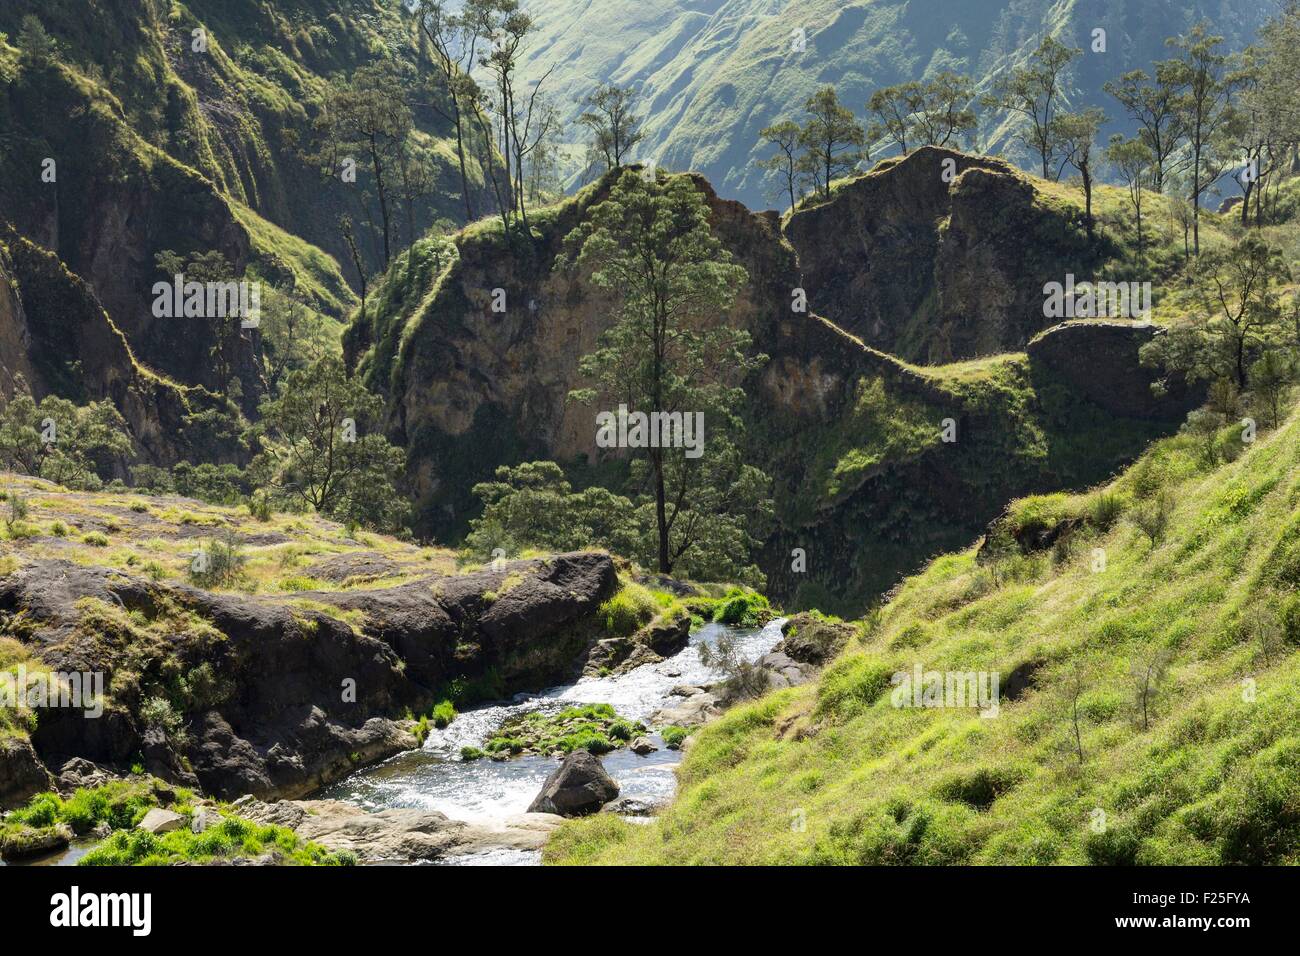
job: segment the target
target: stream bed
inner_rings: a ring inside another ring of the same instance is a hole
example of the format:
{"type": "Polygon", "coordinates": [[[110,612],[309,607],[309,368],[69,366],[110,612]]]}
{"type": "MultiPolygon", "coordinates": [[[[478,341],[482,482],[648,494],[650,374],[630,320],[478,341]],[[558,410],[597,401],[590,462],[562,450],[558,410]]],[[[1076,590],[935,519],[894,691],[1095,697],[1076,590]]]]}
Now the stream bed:
{"type": "MultiPolygon", "coordinates": [[[[461,713],[447,728],[432,730],[422,749],[404,753],[356,773],[319,791],[314,798],[347,800],[372,811],[395,807],[437,810],[454,819],[481,823],[524,812],[559,762],[550,756],[522,756],[503,761],[485,759],[462,761],[459,756],[462,746],[481,747],[506,719],[532,711],[554,712],[576,704],[605,703],[612,705],[620,716],[649,725],[651,714],[677,700],[669,692],[677,685],[702,685],[717,681],[722,675],[702,664],[697,648],[729,632],[735,636],[740,653],[754,661],[770,651],[781,638],[781,619],[758,629],[740,629],[709,623],[692,633],[688,646],[672,657],[615,677],[590,678],[461,713]]],[[[633,797],[652,803],[664,803],[674,794],[680,752],[667,749],[657,733],[645,735],[661,749],[641,757],[624,748],[602,755],[601,762],[620,787],[620,797],[633,797]]],[[[534,865],[541,859],[538,851],[495,849],[480,853],[451,857],[443,862],[454,865],[534,865]]]]}

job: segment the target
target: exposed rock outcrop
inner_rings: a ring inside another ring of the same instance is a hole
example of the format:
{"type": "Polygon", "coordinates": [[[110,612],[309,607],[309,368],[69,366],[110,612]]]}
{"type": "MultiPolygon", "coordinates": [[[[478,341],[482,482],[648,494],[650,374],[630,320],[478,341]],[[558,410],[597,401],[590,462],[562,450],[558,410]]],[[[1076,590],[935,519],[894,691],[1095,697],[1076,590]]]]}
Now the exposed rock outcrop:
{"type": "Polygon", "coordinates": [[[52,785],[51,775],[38,757],[28,741],[0,734],[0,808],[18,806],[35,794],[51,789],[52,785]]]}
{"type": "MultiPolygon", "coordinates": [[[[1042,284],[1073,270],[1083,277],[1101,249],[1090,246],[1071,203],[1044,199],[1028,178],[997,161],[927,148],[842,185],[828,203],[796,213],[782,235],[780,219],[719,198],[701,177],[691,177],[709,207],[712,229],[750,276],[724,320],[746,329],[768,360],[746,384],[746,457],[773,476],[777,521],[759,557],[768,593],[787,604],[852,614],[934,553],[964,546],[1015,496],[1099,481],[1154,437],[1175,428],[1178,401],[1112,413],[1046,363],[1052,348],[994,358],[979,369],[924,369],[902,363],[844,330],[862,328],[868,305],[884,342],[902,349],[911,335],[929,351],[931,332],[952,338],[956,355],[1021,348],[1043,327],[1042,284]],[[844,325],[790,308],[797,287],[844,325]],[[956,442],[939,438],[946,418],[956,425],[956,442]],[[952,183],[940,177],[944,159],[957,163],[952,183]],[[790,556],[804,548],[808,566],[796,571],[790,556]]],[[[565,237],[610,188],[606,178],[568,200],[538,225],[535,242],[506,254],[490,229],[464,232],[449,247],[389,274],[382,306],[347,330],[345,349],[371,385],[387,395],[391,434],[408,449],[408,472],[421,530],[440,536],[460,533],[479,506],[470,489],[501,464],[539,458],[589,465],[619,453],[596,448],[593,410],[567,399],[571,390],[584,385],[578,359],[593,350],[617,303],[583,273],[555,268],[565,237]],[[506,290],[506,313],[492,312],[492,288],[506,290]]],[[[1138,366],[1134,339],[1114,367],[1127,395],[1147,389],[1151,374],[1138,366]]],[[[1085,329],[1071,345],[1086,356],[1093,331],[1085,329]]],[[[1121,345],[1100,330],[1106,362],[1121,345]]]]}
{"type": "Polygon", "coordinates": [[[774,652],[783,654],[793,661],[816,666],[823,666],[836,656],[854,636],[855,630],[852,625],[839,621],[829,620],[822,616],[811,613],[799,613],[788,618],[782,626],[783,639],[774,647],[774,652]]]}
{"type": "MultiPolygon", "coordinates": [[[[481,679],[490,674],[502,692],[547,686],[574,677],[599,625],[594,612],[618,585],[613,560],[603,553],[576,553],[519,562],[458,576],[433,576],[399,587],[349,592],[302,592],[293,599],[353,612],[348,621],[275,598],[210,592],[185,585],[160,583],[59,560],[36,559],[0,579],[0,623],[21,618],[25,643],[53,670],[103,672],[108,694],[104,714],[91,720],[82,710],[62,708],[43,711],[31,744],[46,763],[60,767],[71,757],[112,766],[128,765],[144,749],[151,771],[226,798],[246,793],[295,797],[361,766],[417,744],[401,713],[430,708],[436,690],[454,678],[481,679]],[[161,736],[140,717],[144,697],[157,694],[170,673],[189,672],[201,665],[209,667],[214,689],[205,698],[173,699],[189,729],[183,739],[161,736]],[[148,621],[179,608],[204,625],[160,638],[112,615],[113,607],[148,621]]],[[[14,771],[0,779],[28,780],[25,790],[47,789],[48,777],[14,748],[14,771]]]]}
{"type": "Polygon", "coordinates": [[[1067,271],[1083,276],[1099,259],[1100,247],[1089,243],[1061,208],[1050,208],[1038,195],[1030,180],[1004,161],[926,145],[901,158],[882,161],[871,171],[839,185],[832,202],[801,208],[791,216],[785,232],[799,255],[811,309],[873,346],[907,360],[934,363],[1021,349],[1046,323],[1042,311],[1044,282],[1063,281],[1067,271]]]}
{"type": "Polygon", "coordinates": [[[291,829],[302,839],[316,843],[333,852],[350,851],[363,863],[407,863],[427,861],[494,848],[539,850],[562,818],[553,814],[532,812],[514,815],[488,823],[471,823],[455,820],[438,811],[398,808],[369,812],[346,801],[328,800],[282,801],[268,803],[247,799],[237,802],[234,810],[241,816],[258,823],[273,824],[291,829]]]}

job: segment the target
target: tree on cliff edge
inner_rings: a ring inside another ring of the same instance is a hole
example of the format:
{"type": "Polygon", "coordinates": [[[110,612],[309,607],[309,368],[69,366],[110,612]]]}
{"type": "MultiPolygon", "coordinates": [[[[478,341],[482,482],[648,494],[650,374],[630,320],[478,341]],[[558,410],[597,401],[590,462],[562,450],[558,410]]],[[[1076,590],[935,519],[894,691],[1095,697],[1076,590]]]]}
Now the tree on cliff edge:
{"type": "Polygon", "coordinates": [[[718,557],[745,562],[769,510],[766,475],[743,462],[735,441],[743,428],[737,411],[744,397],[738,383],[767,357],[748,354],[750,334],[727,323],[727,314],[747,274],[709,229],[709,207],[690,177],[674,176],[647,181],[635,170],[626,170],[615,182],[606,199],[592,207],[586,221],[567,237],[563,265],[592,269],[591,283],[615,295],[618,303],[613,324],[600,336],[597,349],[581,359],[580,368],[596,385],[572,393],[570,397],[587,405],[599,400],[651,415],[703,416],[704,433],[699,447],[648,447],[630,440],[633,482],[640,487],[640,508],[652,530],[654,560],[660,573],[671,573],[680,563],[699,576],[733,572],[718,557]]]}

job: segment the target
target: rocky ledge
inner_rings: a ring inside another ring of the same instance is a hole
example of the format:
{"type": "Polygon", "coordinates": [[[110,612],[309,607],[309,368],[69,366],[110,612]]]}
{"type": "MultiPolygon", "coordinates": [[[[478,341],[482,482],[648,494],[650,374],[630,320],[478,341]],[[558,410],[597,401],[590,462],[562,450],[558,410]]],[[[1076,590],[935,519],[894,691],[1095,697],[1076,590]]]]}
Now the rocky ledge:
{"type": "Polygon", "coordinates": [[[79,758],[120,770],[142,761],[147,772],[224,799],[250,794],[263,798],[300,796],[363,765],[418,744],[408,714],[426,712],[453,681],[486,697],[572,679],[601,630],[596,610],[618,588],[614,563],[607,554],[583,552],[515,562],[460,575],[434,575],[394,587],[263,596],[211,591],[56,559],[35,559],[0,577],[0,632],[16,635],[40,666],[63,672],[101,672],[106,690],[103,716],[92,718],[79,708],[42,709],[28,744],[6,743],[0,755],[0,803],[14,804],[49,785],[48,768],[79,758]]]}

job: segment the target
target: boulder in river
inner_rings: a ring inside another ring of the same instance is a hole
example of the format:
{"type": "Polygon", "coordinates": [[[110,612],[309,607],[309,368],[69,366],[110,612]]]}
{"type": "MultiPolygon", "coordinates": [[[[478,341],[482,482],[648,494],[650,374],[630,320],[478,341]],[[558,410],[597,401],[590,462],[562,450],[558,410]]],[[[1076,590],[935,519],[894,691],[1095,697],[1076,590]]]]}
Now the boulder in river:
{"type": "Polygon", "coordinates": [[[638,737],[629,744],[629,748],[633,753],[644,756],[657,751],[658,747],[645,737],[638,737]]]}
{"type": "Polygon", "coordinates": [[[560,765],[547,779],[538,795],[529,807],[528,812],[552,813],[567,817],[587,815],[599,811],[604,804],[616,798],[619,793],[619,786],[608,774],[599,760],[587,751],[577,751],[567,756],[560,765]]]}
{"type": "Polygon", "coordinates": [[[151,808],[137,825],[138,829],[159,835],[178,830],[186,825],[186,820],[181,814],[161,808],[151,808]]]}

